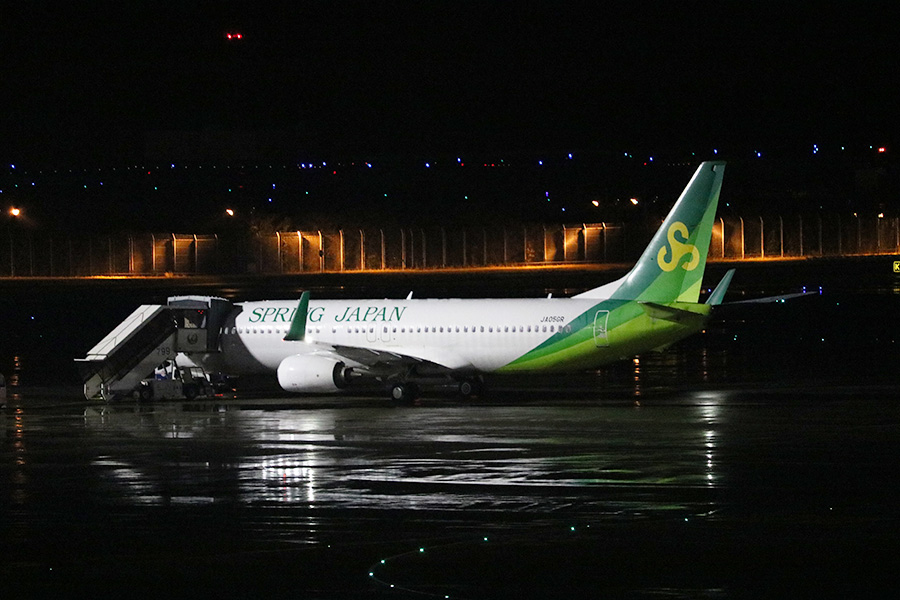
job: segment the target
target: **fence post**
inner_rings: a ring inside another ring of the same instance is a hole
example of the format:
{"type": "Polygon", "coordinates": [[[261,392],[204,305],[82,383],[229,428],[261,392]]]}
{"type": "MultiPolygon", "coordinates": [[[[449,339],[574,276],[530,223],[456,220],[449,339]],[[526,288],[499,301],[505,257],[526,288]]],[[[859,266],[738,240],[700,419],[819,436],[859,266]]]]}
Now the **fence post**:
{"type": "Polygon", "coordinates": [[[359,229],[360,237],[360,270],[365,270],[366,268],[365,240],[364,230],[361,228],[359,229]]]}
{"type": "MultiPolygon", "coordinates": [[[[279,273],[284,274],[284,269],[282,257],[282,251],[281,236],[280,232],[276,231],[275,233],[276,237],[276,252],[277,260],[279,268],[279,273]]],[[[196,235],[195,238],[196,241],[196,235]]]]}
{"type": "Polygon", "coordinates": [[[507,238],[507,231],[505,225],[503,227],[503,266],[507,266],[509,261],[508,261],[507,238]]]}
{"type": "Polygon", "coordinates": [[[823,240],[822,223],[821,212],[817,216],[818,241],[819,243],[819,256],[821,257],[823,254],[823,240]]]}
{"type": "Polygon", "coordinates": [[[465,227],[463,227],[462,232],[462,251],[463,255],[462,258],[462,266],[465,267],[467,266],[467,233],[465,227]]]}
{"type": "Polygon", "coordinates": [[[759,217],[760,223],[760,232],[761,254],[761,258],[764,259],[765,257],[765,248],[764,225],[764,221],[762,216],[759,217]]]}
{"type": "Polygon", "coordinates": [[[605,222],[601,222],[602,231],[603,237],[603,260],[605,264],[608,260],[608,240],[607,227],[605,222]]]}
{"type": "Polygon", "coordinates": [[[302,234],[298,229],[297,233],[298,241],[298,272],[302,273],[304,270],[303,256],[302,247],[302,234]]]}
{"type": "Polygon", "coordinates": [[[724,220],[721,216],[719,219],[721,226],[721,258],[724,259],[725,257],[725,225],[724,220]]]}
{"type": "Polygon", "coordinates": [[[543,245],[543,262],[547,262],[547,255],[546,232],[546,225],[542,225],[543,241],[542,239],[543,245]]]}
{"type": "Polygon", "coordinates": [[[427,256],[427,236],[424,228],[420,228],[421,237],[422,257],[422,269],[428,269],[427,256]]]}
{"type": "Polygon", "coordinates": [[[782,259],[784,256],[784,231],[783,218],[780,214],[779,217],[780,241],[780,255],[782,259]]]}

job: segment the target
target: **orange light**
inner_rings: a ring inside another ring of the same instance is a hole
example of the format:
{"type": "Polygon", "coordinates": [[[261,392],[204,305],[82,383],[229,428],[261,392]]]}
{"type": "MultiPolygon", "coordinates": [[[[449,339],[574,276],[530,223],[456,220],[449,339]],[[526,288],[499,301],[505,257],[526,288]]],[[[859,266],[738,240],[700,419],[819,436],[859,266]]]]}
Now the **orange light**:
{"type": "Polygon", "coordinates": [[[225,210],[225,211],[228,216],[234,216],[235,213],[234,213],[233,209],[229,208],[225,210]]]}
{"type": "Polygon", "coordinates": [[[13,208],[10,208],[9,213],[11,216],[16,217],[20,216],[21,212],[20,208],[15,207],[11,207],[13,208]]]}

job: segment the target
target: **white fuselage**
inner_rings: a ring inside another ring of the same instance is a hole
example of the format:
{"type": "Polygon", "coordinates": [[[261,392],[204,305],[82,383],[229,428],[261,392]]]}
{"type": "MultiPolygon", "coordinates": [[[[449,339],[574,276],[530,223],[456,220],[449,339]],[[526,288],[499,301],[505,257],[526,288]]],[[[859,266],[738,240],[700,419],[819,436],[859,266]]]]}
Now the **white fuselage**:
{"type": "MultiPolygon", "coordinates": [[[[504,366],[567,327],[571,320],[597,304],[596,300],[542,298],[538,299],[486,299],[324,300],[310,301],[305,333],[306,341],[395,353],[439,364],[447,368],[490,372],[504,366]]],[[[304,352],[304,342],[283,341],[297,308],[297,301],[261,301],[240,304],[221,331],[222,357],[229,372],[253,373],[274,371],[286,357],[304,352]]]]}

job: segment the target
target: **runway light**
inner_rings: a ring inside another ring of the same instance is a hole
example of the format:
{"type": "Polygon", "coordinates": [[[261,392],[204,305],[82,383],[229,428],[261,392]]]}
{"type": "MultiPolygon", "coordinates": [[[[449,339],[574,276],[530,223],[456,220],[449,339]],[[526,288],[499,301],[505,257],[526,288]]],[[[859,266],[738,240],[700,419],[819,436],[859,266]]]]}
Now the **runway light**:
{"type": "Polygon", "coordinates": [[[16,217],[20,216],[21,212],[20,208],[15,207],[11,207],[13,208],[10,208],[9,213],[12,217],[16,217]]]}

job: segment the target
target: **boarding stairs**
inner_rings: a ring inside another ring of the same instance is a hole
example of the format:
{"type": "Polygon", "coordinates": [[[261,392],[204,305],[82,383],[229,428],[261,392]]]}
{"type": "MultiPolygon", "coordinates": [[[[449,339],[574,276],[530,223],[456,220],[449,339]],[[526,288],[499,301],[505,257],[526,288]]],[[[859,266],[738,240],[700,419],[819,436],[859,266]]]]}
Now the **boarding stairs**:
{"type": "Polygon", "coordinates": [[[170,297],[165,305],[141,305],[88,352],[85,358],[76,360],[84,385],[84,396],[89,399],[101,397],[106,400],[134,394],[137,398],[142,382],[154,376],[154,372],[166,361],[174,361],[179,352],[218,352],[218,331],[232,308],[231,302],[220,298],[193,296],[170,297]]]}

